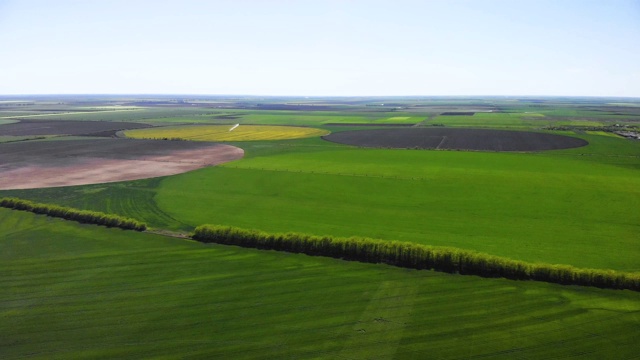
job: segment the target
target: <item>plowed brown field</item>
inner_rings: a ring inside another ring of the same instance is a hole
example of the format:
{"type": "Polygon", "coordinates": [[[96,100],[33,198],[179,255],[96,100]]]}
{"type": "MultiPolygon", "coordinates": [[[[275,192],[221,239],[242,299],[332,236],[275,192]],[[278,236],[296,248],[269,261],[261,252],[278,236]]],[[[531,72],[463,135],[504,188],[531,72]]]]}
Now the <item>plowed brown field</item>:
{"type": "Polygon", "coordinates": [[[242,158],[244,154],[243,149],[228,145],[195,142],[117,139],[97,139],[92,140],[42,141],[31,141],[0,144],[0,189],[21,189],[75,185],[123,181],[177,174],[203,167],[215,165],[242,158]]]}
{"type": "Polygon", "coordinates": [[[381,129],[338,132],[322,137],[326,140],[339,143],[364,147],[389,148],[449,149],[496,151],[535,151],[573,148],[588,145],[587,141],[574,137],[544,133],[514,131],[481,129],[433,128],[405,128],[403,129],[381,129]]]}
{"type": "Polygon", "coordinates": [[[112,132],[114,133],[119,130],[147,128],[152,126],[146,124],[127,122],[88,121],[54,120],[21,120],[20,122],[8,124],[0,126],[0,135],[9,136],[55,135],[90,135],[98,133],[112,132]]]}

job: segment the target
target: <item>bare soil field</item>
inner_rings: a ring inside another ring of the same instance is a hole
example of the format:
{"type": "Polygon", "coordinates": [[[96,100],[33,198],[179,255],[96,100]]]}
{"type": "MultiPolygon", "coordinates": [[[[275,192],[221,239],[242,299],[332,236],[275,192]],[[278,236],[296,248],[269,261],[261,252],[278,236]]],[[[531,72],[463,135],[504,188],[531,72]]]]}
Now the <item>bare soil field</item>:
{"type": "Polygon", "coordinates": [[[354,126],[363,127],[412,127],[416,125],[412,123],[325,123],[324,126],[349,127],[356,127],[354,126]]]}
{"type": "Polygon", "coordinates": [[[462,112],[451,111],[447,112],[444,112],[439,115],[443,116],[472,116],[476,113],[474,112],[462,112]]]}
{"type": "Polygon", "coordinates": [[[185,172],[200,168],[219,164],[242,158],[245,154],[242,149],[228,145],[198,142],[118,139],[97,139],[93,140],[34,141],[0,144],[0,190],[38,188],[113,182],[171,175],[185,172]]]}
{"type": "Polygon", "coordinates": [[[146,128],[151,127],[151,125],[129,122],[84,121],[60,120],[48,121],[28,120],[22,120],[19,122],[0,126],[0,136],[20,136],[43,135],[90,135],[98,133],[106,134],[110,134],[120,130],[146,128]]]}
{"type": "Polygon", "coordinates": [[[389,148],[409,148],[430,149],[500,151],[531,151],[563,149],[585,146],[589,143],[582,139],[566,136],[544,133],[479,129],[426,128],[409,128],[405,129],[384,129],[337,132],[323,137],[323,139],[333,142],[364,147],[389,148]]]}

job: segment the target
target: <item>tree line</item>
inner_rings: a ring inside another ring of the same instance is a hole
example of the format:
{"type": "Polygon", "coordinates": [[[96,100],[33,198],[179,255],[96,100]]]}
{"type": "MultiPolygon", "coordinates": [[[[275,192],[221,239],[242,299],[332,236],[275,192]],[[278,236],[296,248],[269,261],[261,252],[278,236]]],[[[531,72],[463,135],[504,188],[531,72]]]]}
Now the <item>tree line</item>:
{"type": "Polygon", "coordinates": [[[26,211],[79,222],[120,228],[129,230],[144,231],[148,227],[143,223],[137,220],[117,215],[104,213],[95,211],[81,210],[73,208],[65,207],[49,204],[38,203],[17,198],[0,198],[0,207],[26,211]]]}
{"type": "Polygon", "coordinates": [[[340,238],[328,236],[317,236],[295,233],[270,233],[227,226],[213,225],[200,225],[195,230],[191,238],[206,243],[214,243],[262,249],[276,250],[372,263],[383,263],[407,268],[435,270],[444,272],[474,275],[485,277],[499,277],[518,280],[534,280],[569,285],[579,285],[615,289],[625,289],[640,291],[640,273],[635,273],[598,269],[584,269],[571,266],[540,263],[530,263],[467,250],[443,247],[436,247],[406,242],[380,240],[360,237],[340,238]]]}
{"type": "MultiPolygon", "coordinates": [[[[195,228],[192,238],[204,243],[214,243],[252,248],[282,251],[371,263],[383,263],[405,268],[422,269],[494,278],[499,277],[517,280],[532,280],[569,285],[592,286],[602,288],[640,290],[640,273],[636,273],[599,269],[587,269],[564,265],[525,262],[473,251],[446,247],[437,247],[407,242],[389,241],[360,237],[343,238],[328,236],[318,236],[296,233],[271,233],[228,226],[214,225],[202,225],[195,228]]],[[[26,211],[75,221],[131,230],[144,231],[147,227],[145,223],[122,216],[34,202],[16,198],[0,198],[0,207],[26,211]]]]}

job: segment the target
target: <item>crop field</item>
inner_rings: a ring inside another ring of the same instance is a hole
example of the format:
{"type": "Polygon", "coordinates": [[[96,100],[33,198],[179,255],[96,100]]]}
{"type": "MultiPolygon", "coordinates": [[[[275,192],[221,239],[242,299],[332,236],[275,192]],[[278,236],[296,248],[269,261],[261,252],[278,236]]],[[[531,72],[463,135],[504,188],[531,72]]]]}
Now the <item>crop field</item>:
{"type": "MultiPolygon", "coordinates": [[[[179,149],[200,153],[209,146],[237,147],[245,156],[232,162],[173,175],[118,182],[44,188],[0,190],[0,195],[120,215],[147,223],[152,232],[139,233],[71,222],[0,207],[0,358],[144,357],[417,359],[504,358],[635,358],[640,337],[639,292],[458,275],[271,251],[199,243],[184,239],[197,225],[212,224],[275,232],[290,232],[338,237],[363,237],[477,251],[514,260],[640,273],[640,213],[640,142],[614,135],[614,131],[638,131],[637,104],[612,106],[612,99],[417,99],[258,99],[140,100],[124,98],[101,105],[97,99],[77,104],[85,110],[102,106],[140,106],[135,110],[98,114],[43,116],[52,127],[60,125],[54,140],[30,140],[35,134],[3,135],[15,124],[0,124],[0,135],[12,142],[0,143],[0,179],[17,166],[47,166],[56,170],[87,157],[127,160],[135,155],[144,158],[179,149]],[[149,137],[203,141],[112,139],[114,122],[131,123],[127,135],[166,131],[149,137]],[[368,149],[363,142],[327,142],[334,138],[372,138],[378,141],[403,140],[402,150],[381,142],[368,149]],[[447,143],[439,151],[413,149],[418,145],[405,143],[412,133],[417,141],[447,143]],[[571,144],[547,150],[533,146],[509,150],[505,144],[523,145],[529,142],[571,144]],[[276,137],[277,131],[317,131],[299,139],[276,137]],[[78,123],[78,135],[94,135],[92,139],[61,135],[78,123]],[[215,129],[234,138],[207,138],[211,133],[202,129],[215,129]],[[492,145],[479,148],[465,147],[464,143],[492,145]],[[219,140],[228,145],[206,143],[219,140]]],[[[151,161],[159,170],[169,166],[169,161],[151,161]]],[[[185,152],[172,162],[192,162],[185,152]]],[[[197,163],[210,163],[206,155],[197,163]]]]}
{"type": "Polygon", "coordinates": [[[0,127],[0,136],[22,136],[45,135],[105,135],[110,136],[119,130],[145,128],[150,127],[150,125],[127,122],[68,121],[55,121],[21,120],[21,121],[0,127]]]}
{"type": "Polygon", "coordinates": [[[587,134],[594,135],[608,136],[611,137],[619,138],[620,136],[613,133],[601,131],[586,131],[587,134]]]}
{"type": "Polygon", "coordinates": [[[359,264],[324,258],[213,245],[62,221],[22,212],[0,209],[0,268],[3,274],[0,295],[0,357],[7,359],[28,356],[35,359],[88,357],[135,358],[147,357],[316,358],[422,358],[428,353],[430,357],[445,359],[465,357],[554,358],[568,357],[625,359],[637,356],[639,293],[452,275],[426,271],[411,271],[383,265],[359,264]]]}
{"type": "Polygon", "coordinates": [[[536,113],[476,113],[472,115],[437,116],[427,122],[427,124],[438,124],[453,127],[477,127],[500,128],[528,128],[534,126],[538,127],[551,125],[554,122],[536,113]]]}
{"type": "Polygon", "coordinates": [[[620,170],[614,176],[606,173],[611,167],[560,159],[556,161],[535,157],[523,161],[515,157],[502,157],[497,154],[448,153],[444,156],[408,156],[378,152],[336,151],[332,153],[310,153],[305,156],[284,156],[272,162],[260,158],[226,167],[202,170],[170,178],[160,183],[155,200],[159,207],[175,218],[194,226],[205,223],[225,224],[274,232],[293,231],[320,235],[361,236],[467,248],[522,260],[569,264],[586,267],[609,268],[638,271],[637,223],[639,219],[636,210],[639,197],[636,172],[620,170]],[[616,256],[602,256],[602,251],[614,251],[616,256]],[[417,167],[415,161],[423,161],[428,167],[417,167]],[[332,165],[339,157],[342,161],[338,168],[332,165]],[[183,192],[184,187],[192,190],[194,195],[183,192]],[[448,163],[457,163],[460,167],[451,167],[448,163]]]}
{"type": "Polygon", "coordinates": [[[191,142],[173,142],[154,140],[146,140],[98,138],[89,140],[23,141],[0,144],[0,189],[23,189],[100,183],[130,180],[175,174],[238,159],[245,155],[242,150],[232,146],[220,144],[207,144],[191,142]]]}
{"type": "MultiPolygon", "coordinates": [[[[141,122],[150,121],[152,122],[161,120],[165,118],[171,118],[188,116],[195,117],[209,112],[202,109],[180,108],[147,108],[142,107],[140,108],[123,110],[83,111],[70,113],[57,111],[48,111],[44,110],[29,114],[29,117],[21,118],[16,119],[42,120],[65,121],[121,121],[128,122],[132,121],[141,122]]],[[[18,116],[14,113],[13,116],[18,116]]]]}
{"type": "Polygon", "coordinates": [[[130,138],[163,139],[179,139],[199,141],[223,141],[227,142],[240,141],[271,140],[283,140],[312,137],[327,135],[328,131],[320,129],[303,127],[285,126],[229,125],[210,125],[206,126],[176,126],[125,131],[124,135],[130,138]]]}
{"type": "Polygon", "coordinates": [[[537,154],[365,149],[356,149],[316,139],[295,140],[298,145],[259,141],[253,147],[244,146],[246,159],[222,167],[210,168],[171,177],[139,189],[146,200],[131,202],[136,186],[128,187],[121,198],[116,195],[124,188],[99,185],[80,189],[66,188],[11,192],[5,194],[101,211],[116,210],[120,215],[136,217],[157,227],[187,230],[204,223],[215,223],[275,232],[293,231],[318,235],[359,236],[465,248],[521,260],[568,264],[585,267],[638,271],[637,225],[640,221],[636,210],[639,197],[637,145],[627,140],[595,135],[586,137],[590,143],[587,147],[537,154]],[[613,148],[623,155],[618,157],[608,153],[584,155],[613,148]],[[602,256],[603,251],[616,256],[602,256]]]}
{"type": "Polygon", "coordinates": [[[370,130],[346,131],[324,136],[324,139],[339,143],[364,147],[391,148],[407,148],[459,150],[510,151],[531,151],[565,149],[584,146],[588,144],[584,139],[553,134],[543,133],[477,129],[428,128],[410,128],[412,129],[370,130]]]}

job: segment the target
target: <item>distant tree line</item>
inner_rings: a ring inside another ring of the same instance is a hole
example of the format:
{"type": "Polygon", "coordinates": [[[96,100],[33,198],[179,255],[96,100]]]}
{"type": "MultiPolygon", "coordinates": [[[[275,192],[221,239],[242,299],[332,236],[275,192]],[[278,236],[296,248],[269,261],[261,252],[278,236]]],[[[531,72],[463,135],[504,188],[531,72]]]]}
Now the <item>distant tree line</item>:
{"type": "Polygon", "coordinates": [[[202,225],[195,229],[192,238],[201,242],[234,245],[245,247],[276,250],[372,263],[384,263],[406,268],[435,270],[444,272],[522,280],[534,280],[569,285],[579,285],[615,289],[625,289],[640,291],[640,273],[634,273],[597,269],[584,269],[566,265],[556,265],[540,263],[530,263],[467,250],[442,247],[435,247],[407,242],[389,241],[358,237],[338,238],[327,236],[316,236],[294,233],[279,233],[273,234],[252,230],[247,230],[228,226],[210,225],[202,225]]]}
{"type": "Polygon", "coordinates": [[[0,207],[28,211],[38,214],[44,214],[52,217],[56,217],[79,222],[120,228],[130,230],[142,231],[146,230],[146,224],[134,219],[124,217],[117,215],[93,211],[83,210],[49,204],[37,203],[30,201],[17,198],[0,198],[0,207]]]}

